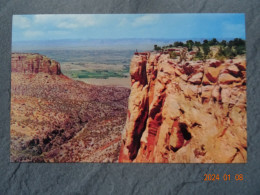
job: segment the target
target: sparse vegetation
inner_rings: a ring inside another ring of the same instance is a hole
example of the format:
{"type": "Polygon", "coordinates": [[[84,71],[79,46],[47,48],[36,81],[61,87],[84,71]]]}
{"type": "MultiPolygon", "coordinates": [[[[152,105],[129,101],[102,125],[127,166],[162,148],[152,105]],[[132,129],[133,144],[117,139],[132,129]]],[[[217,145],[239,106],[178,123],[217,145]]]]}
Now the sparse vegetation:
{"type": "Polygon", "coordinates": [[[200,47],[198,47],[198,50],[195,56],[194,60],[202,60],[203,58],[203,53],[201,51],[200,47]]]}
{"type": "Polygon", "coordinates": [[[235,38],[237,39],[232,40],[227,43],[226,41],[222,41],[219,47],[219,49],[215,57],[218,59],[222,60],[228,58],[232,59],[233,58],[238,55],[242,55],[246,53],[245,41],[241,39],[235,38]]]}
{"type": "MultiPolygon", "coordinates": [[[[242,55],[246,53],[245,40],[238,38],[228,41],[225,40],[219,41],[215,38],[209,40],[206,39],[201,42],[198,41],[188,40],[185,42],[177,41],[172,44],[160,47],[158,45],[154,45],[154,50],[157,51],[161,50],[163,51],[174,48],[185,48],[189,52],[193,51],[196,52],[193,58],[193,60],[200,60],[204,61],[207,59],[211,58],[215,58],[221,60],[228,59],[232,59],[238,55],[242,55]]],[[[180,59],[181,57],[180,62],[184,60],[185,60],[185,56],[181,55],[185,52],[180,52],[180,54],[178,54],[174,51],[170,51],[169,54],[170,54],[170,58],[175,59],[179,58],[178,57],[179,55],[180,59]]]]}
{"type": "Polygon", "coordinates": [[[175,59],[177,58],[177,56],[176,52],[173,51],[168,54],[170,54],[170,58],[175,59]]]}

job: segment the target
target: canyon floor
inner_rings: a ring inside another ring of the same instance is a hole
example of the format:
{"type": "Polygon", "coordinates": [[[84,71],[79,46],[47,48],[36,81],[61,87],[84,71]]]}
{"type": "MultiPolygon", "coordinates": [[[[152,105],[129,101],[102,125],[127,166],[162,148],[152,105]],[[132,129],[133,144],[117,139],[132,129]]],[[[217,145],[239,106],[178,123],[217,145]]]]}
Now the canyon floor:
{"type": "Polygon", "coordinates": [[[89,63],[83,62],[64,62],[62,63],[61,64],[61,70],[66,76],[71,77],[75,80],[83,81],[84,82],[92,85],[109,86],[119,86],[129,88],[131,87],[130,77],[128,72],[129,70],[129,65],[123,65],[119,63],[115,64],[109,64],[99,63],[87,62],[89,63]],[[78,76],[83,73],[86,73],[81,77],[78,76]],[[87,73],[83,72],[87,70],[87,73]],[[110,74],[113,77],[109,77],[110,74]],[[92,79],[91,76],[95,76],[92,79]],[[97,78],[100,76],[102,78],[97,78]],[[90,78],[87,77],[90,76],[90,78]]]}

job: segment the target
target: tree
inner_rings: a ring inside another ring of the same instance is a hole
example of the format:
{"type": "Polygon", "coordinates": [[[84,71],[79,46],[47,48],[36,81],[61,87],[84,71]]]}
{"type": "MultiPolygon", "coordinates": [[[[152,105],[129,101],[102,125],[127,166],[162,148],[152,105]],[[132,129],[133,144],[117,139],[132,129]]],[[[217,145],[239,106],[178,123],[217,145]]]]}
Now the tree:
{"type": "Polygon", "coordinates": [[[201,43],[199,41],[195,41],[194,45],[197,47],[201,46],[201,43]]]}
{"type": "Polygon", "coordinates": [[[239,55],[245,54],[246,50],[246,48],[245,41],[239,38],[235,38],[233,41],[233,48],[238,56],[239,55]]]}
{"type": "Polygon", "coordinates": [[[183,46],[184,46],[183,42],[174,42],[174,47],[183,46]]]}
{"type": "Polygon", "coordinates": [[[203,43],[204,44],[208,44],[208,40],[204,40],[203,43]]]}
{"type": "Polygon", "coordinates": [[[198,58],[196,59],[203,60],[203,55],[201,51],[199,49],[195,56],[195,59],[198,58]]]}
{"type": "Polygon", "coordinates": [[[234,47],[230,48],[229,46],[220,46],[220,47],[216,55],[216,59],[222,60],[227,59],[233,59],[237,54],[237,52],[234,47]]]}
{"type": "Polygon", "coordinates": [[[225,46],[224,53],[225,57],[231,59],[233,59],[236,55],[236,54],[232,48],[233,47],[228,47],[230,46],[226,47],[225,46]]]}
{"type": "Polygon", "coordinates": [[[239,38],[235,38],[233,41],[233,45],[236,46],[238,46],[245,45],[245,41],[239,38]]]}
{"type": "Polygon", "coordinates": [[[205,61],[206,59],[210,57],[211,52],[210,47],[207,40],[204,40],[202,45],[202,49],[203,53],[201,51],[200,47],[198,47],[198,50],[196,54],[195,58],[205,61]]]}
{"type": "Polygon", "coordinates": [[[219,43],[216,38],[213,38],[213,39],[209,41],[209,45],[212,46],[220,44],[219,43]]]}
{"type": "Polygon", "coordinates": [[[187,42],[186,40],[186,45],[188,49],[188,51],[192,51],[192,46],[193,48],[194,42],[192,40],[188,40],[187,42]]]}
{"type": "Polygon", "coordinates": [[[220,44],[220,45],[225,47],[227,44],[226,40],[222,40],[220,44]]]}
{"type": "Polygon", "coordinates": [[[219,49],[215,56],[216,59],[220,60],[224,60],[226,58],[224,50],[224,46],[220,45],[219,49]]]}
{"type": "Polygon", "coordinates": [[[233,42],[232,40],[228,42],[227,46],[230,48],[232,48],[233,45],[234,47],[234,40],[233,42]]]}
{"type": "Polygon", "coordinates": [[[234,49],[236,49],[237,55],[241,55],[246,53],[246,50],[245,45],[241,45],[239,46],[238,46],[234,49]]]}
{"type": "Polygon", "coordinates": [[[161,47],[160,47],[156,45],[154,45],[154,50],[157,51],[161,50],[161,47]]]}
{"type": "MultiPolygon", "coordinates": [[[[205,56],[203,57],[207,57],[210,51],[210,48],[208,44],[207,43],[203,43],[202,47],[204,55],[205,56]]],[[[207,58],[205,58],[205,59],[206,59],[207,58]]]]}

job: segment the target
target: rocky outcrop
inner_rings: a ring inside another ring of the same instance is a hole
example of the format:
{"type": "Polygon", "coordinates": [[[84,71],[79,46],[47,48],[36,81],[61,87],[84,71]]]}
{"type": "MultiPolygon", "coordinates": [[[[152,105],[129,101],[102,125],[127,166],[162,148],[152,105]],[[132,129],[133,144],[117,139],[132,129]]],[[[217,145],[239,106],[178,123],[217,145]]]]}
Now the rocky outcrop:
{"type": "Polygon", "coordinates": [[[149,53],[144,55],[139,53],[132,58],[130,70],[132,86],[129,101],[127,119],[123,134],[123,139],[120,152],[119,162],[145,162],[168,163],[243,163],[247,161],[247,131],[246,108],[246,64],[245,59],[241,58],[237,59],[222,61],[211,59],[205,62],[199,61],[193,61],[178,63],[178,61],[169,58],[169,54],[149,53]]]}
{"type": "Polygon", "coordinates": [[[12,56],[12,62],[11,60],[12,68],[12,72],[31,73],[46,73],[54,75],[60,75],[61,73],[60,64],[54,60],[51,59],[45,56],[39,54],[23,53],[13,53],[12,56]]]}

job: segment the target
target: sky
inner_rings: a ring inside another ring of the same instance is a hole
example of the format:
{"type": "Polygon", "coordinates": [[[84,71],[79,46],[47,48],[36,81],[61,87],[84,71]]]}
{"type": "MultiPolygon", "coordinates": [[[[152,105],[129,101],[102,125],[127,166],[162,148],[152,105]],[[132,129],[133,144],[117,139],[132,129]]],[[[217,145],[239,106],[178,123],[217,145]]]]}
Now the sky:
{"type": "Polygon", "coordinates": [[[12,41],[55,40],[78,39],[82,40],[95,39],[113,39],[136,38],[161,39],[205,39],[216,38],[220,40],[225,39],[241,38],[245,39],[245,19],[244,14],[85,14],[81,15],[77,14],[73,15],[62,14],[58,15],[14,15],[13,18],[12,41]]]}

